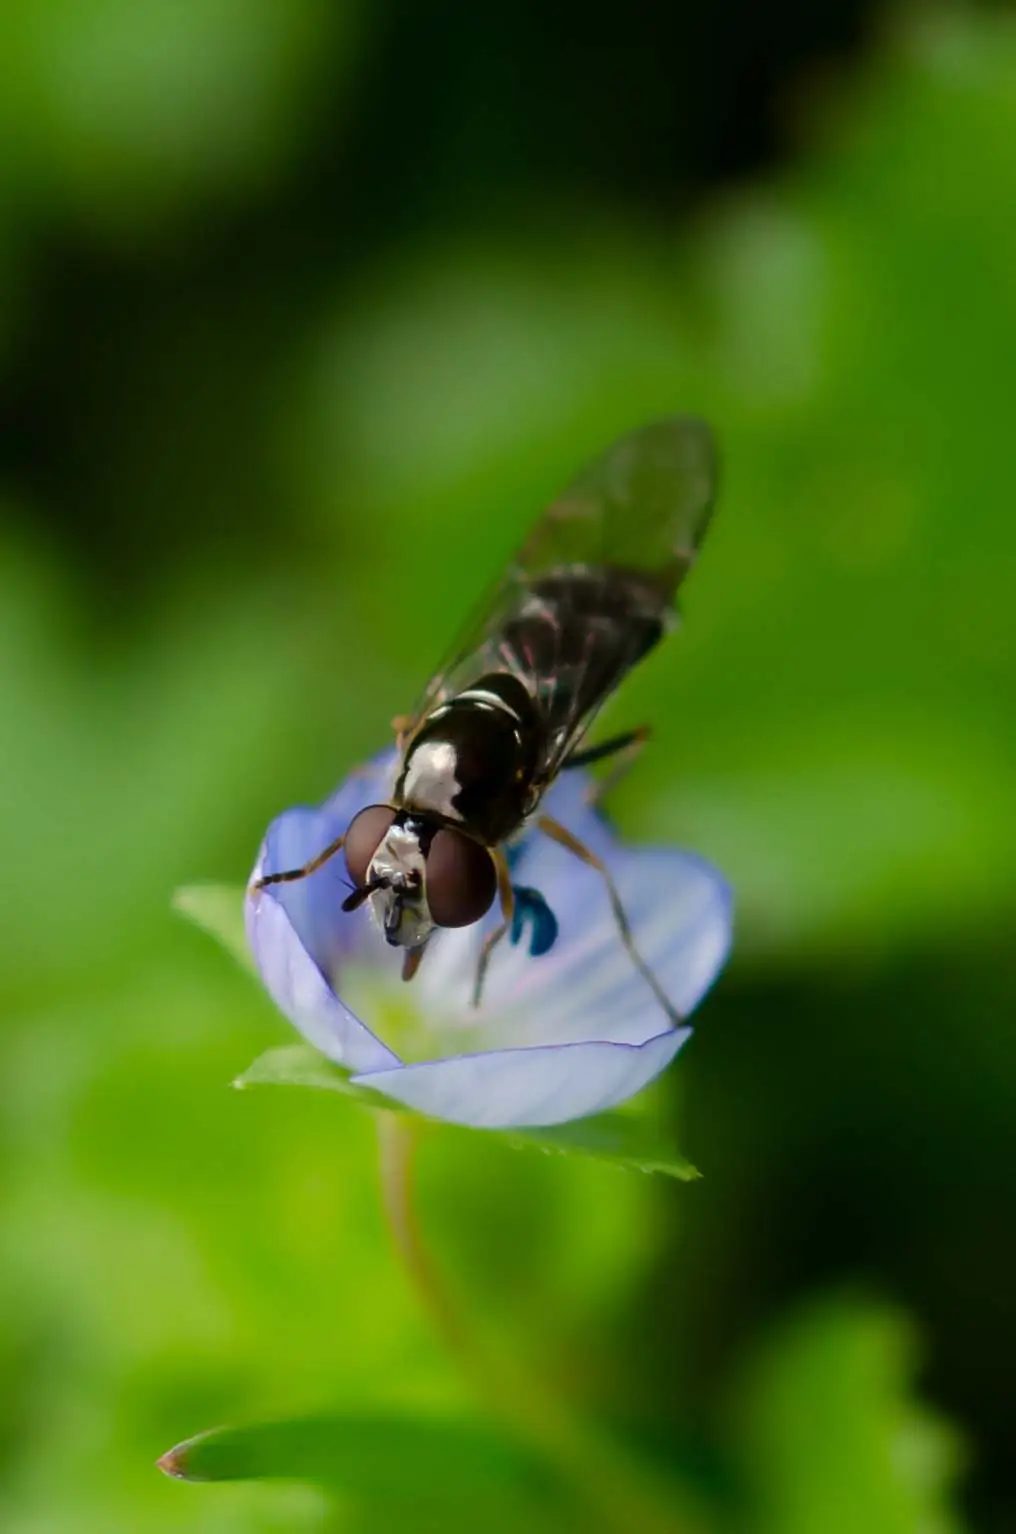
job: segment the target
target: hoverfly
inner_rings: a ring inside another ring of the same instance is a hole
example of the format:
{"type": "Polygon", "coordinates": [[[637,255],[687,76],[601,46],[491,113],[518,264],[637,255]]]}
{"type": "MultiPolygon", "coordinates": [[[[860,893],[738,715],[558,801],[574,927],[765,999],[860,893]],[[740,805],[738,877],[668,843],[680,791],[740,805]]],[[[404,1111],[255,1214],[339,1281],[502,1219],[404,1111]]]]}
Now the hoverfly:
{"type": "Polygon", "coordinates": [[[541,516],[448,664],[433,677],[412,715],[394,721],[400,760],[390,803],[368,806],[356,815],[344,833],[303,867],[262,877],[255,889],[308,876],[343,848],[353,888],[342,909],[368,903],[389,944],[404,948],[403,979],[413,978],[434,929],[463,927],[481,920],[498,896],[502,919],[482,943],[473,994],[477,1004],[493,949],[518,920],[517,896],[540,905],[538,892],[513,889],[506,848],[524,827],[535,826],[600,873],[606,884],[622,943],[672,1020],[677,1014],[635,948],[625,913],[607,867],[560,823],[539,811],[542,798],[559,772],[613,756],[623,766],[645,741],[647,729],[634,730],[587,748],[581,744],[597,711],[626,675],[658,642],[676,619],[675,597],[709,524],[716,484],[716,458],[711,430],[697,418],[677,417],[654,422],[620,439],[582,470],[541,516]]]}

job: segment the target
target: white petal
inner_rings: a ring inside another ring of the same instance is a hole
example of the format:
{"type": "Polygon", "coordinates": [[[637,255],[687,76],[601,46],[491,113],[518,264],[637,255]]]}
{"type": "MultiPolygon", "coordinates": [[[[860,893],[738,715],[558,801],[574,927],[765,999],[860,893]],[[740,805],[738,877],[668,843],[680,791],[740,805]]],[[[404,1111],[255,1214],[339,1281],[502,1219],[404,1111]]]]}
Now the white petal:
{"type": "MultiPolygon", "coordinates": [[[[492,960],[479,1011],[469,1003],[481,935],[470,929],[446,934],[426,960],[416,981],[446,1040],[479,1027],[494,1047],[598,1041],[639,1044],[659,1033],[665,1017],[657,998],[624,949],[601,875],[543,837],[546,848],[532,854],[523,871],[544,894],[558,918],[561,932],[552,951],[538,958],[531,957],[524,942],[515,948],[504,939],[492,960]]],[[[730,948],[731,904],[728,885],[709,864],[684,852],[657,848],[613,848],[606,857],[631,926],[636,947],[678,1012],[687,1017],[710,987],[730,948]]]]}
{"type": "MultiPolygon", "coordinates": [[[[283,907],[266,891],[249,894],[244,906],[248,940],[264,985],[278,1007],[307,1040],[333,1061],[352,1070],[371,1071],[399,1065],[399,1061],[333,993],[323,975],[298,938],[283,907]]],[[[261,875],[260,858],[251,880],[261,875]]]]}
{"type": "Polygon", "coordinates": [[[356,1084],[373,1088],[389,1098],[435,1118],[478,1128],[502,1128],[550,1125],[588,1116],[619,1104],[641,1090],[667,1066],[691,1032],[687,1029],[664,1031],[639,1046],[598,1042],[512,1050],[499,1050],[361,1074],[353,1078],[356,1084]]]}

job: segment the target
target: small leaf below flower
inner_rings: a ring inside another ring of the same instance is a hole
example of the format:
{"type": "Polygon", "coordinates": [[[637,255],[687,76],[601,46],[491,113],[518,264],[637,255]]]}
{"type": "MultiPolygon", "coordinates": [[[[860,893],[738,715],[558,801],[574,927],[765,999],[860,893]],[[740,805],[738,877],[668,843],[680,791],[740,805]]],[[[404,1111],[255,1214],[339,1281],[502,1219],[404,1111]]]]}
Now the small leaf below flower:
{"type": "Polygon", "coordinates": [[[666,1175],[684,1181],[695,1180],[702,1174],[669,1144],[662,1130],[646,1120],[627,1112],[609,1111],[601,1114],[553,1126],[504,1132],[510,1143],[559,1154],[584,1156],[604,1161],[626,1169],[666,1175]]]}
{"type": "MultiPolygon", "coordinates": [[[[616,1110],[554,1126],[497,1130],[472,1130],[454,1126],[460,1133],[498,1135],[510,1146],[596,1159],[625,1169],[664,1174],[688,1182],[701,1174],[668,1143],[664,1132],[656,1124],[629,1112],[616,1110]]],[[[267,1085],[294,1086],[338,1092],[375,1111],[395,1111],[422,1119],[401,1105],[380,1096],[378,1092],[353,1085],[348,1073],[306,1044],[277,1047],[260,1056],[233,1084],[240,1088],[267,1085]]]]}
{"type": "Polygon", "coordinates": [[[262,1054],[233,1083],[234,1087],[243,1089],[268,1085],[294,1086],[340,1093],[371,1109],[404,1113],[411,1112],[401,1105],[381,1098],[377,1092],[354,1085],[350,1078],[350,1073],[308,1045],[296,1044],[273,1048],[262,1054]]]}
{"type": "Polygon", "coordinates": [[[181,887],[174,892],[172,902],[173,908],[215,939],[249,972],[255,973],[255,967],[247,941],[243,917],[244,891],[241,887],[218,884],[204,884],[181,887]]]}

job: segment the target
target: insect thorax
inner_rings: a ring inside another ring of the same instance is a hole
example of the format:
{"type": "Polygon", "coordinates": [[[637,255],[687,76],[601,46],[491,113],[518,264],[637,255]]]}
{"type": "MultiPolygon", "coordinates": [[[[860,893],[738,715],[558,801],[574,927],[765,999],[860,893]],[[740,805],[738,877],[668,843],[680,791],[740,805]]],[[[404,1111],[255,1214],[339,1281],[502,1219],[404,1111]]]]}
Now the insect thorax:
{"type": "Polygon", "coordinates": [[[516,830],[528,811],[540,744],[539,720],[535,706],[524,686],[510,675],[492,674],[477,681],[471,688],[435,708],[410,743],[395,790],[395,803],[401,808],[433,814],[449,822],[462,824],[472,835],[492,847],[516,830]]]}

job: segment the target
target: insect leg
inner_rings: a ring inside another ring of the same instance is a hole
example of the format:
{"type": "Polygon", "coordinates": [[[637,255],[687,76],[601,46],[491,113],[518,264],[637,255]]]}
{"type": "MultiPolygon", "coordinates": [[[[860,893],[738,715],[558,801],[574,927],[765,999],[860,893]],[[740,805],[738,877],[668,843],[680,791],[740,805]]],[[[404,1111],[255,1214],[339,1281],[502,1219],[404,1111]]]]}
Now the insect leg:
{"type": "Polygon", "coordinates": [[[537,819],[536,824],[546,835],[598,872],[603,879],[623,945],[632,962],[647,982],[671,1022],[677,1027],[683,1020],[636,948],[628,919],[612,876],[603,861],[562,825],[551,817],[544,815],[537,819]]]}
{"type": "Polygon", "coordinates": [[[641,752],[649,737],[650,726],[641,726],[597,745],[571,754],[562,765],[562,770],[589,765],[593,762],[614,756],[618,758],[609,772],[591,786],[586,797],[588,803],[595,805],[609,793],[625,775],[641,752]]]}
{"type": "Polygon", "coordinates": [[[271,874],[258,879],[252,883],[251,890],[256,891],[271,885],[299,880],[312,874],[342,848],[345,838],[345,832],[304,866],[290,870],[271,874]]]}
{"type": "Polygon", "coordinates": [[[499,925],[488,934],[483,943],[477,963],[472,1000],[473,1007],[479,1007],[486,972],[494,949],[512,927],[514,915],[514,894],[507,860],[501,848],[489,849],[495,866],[499,900],[503,919],[499,925]]]}

